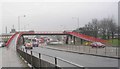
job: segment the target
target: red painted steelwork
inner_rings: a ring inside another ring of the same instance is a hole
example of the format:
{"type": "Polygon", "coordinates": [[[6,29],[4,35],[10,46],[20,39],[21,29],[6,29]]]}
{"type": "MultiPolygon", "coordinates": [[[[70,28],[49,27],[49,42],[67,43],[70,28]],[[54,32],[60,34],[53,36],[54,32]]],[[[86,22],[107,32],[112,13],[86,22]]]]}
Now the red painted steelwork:
{"type": "Polygon", "coordinates": [[[65,35],[69,34],[67,35],[72,35],[76,37],[80,38],[87,41],[96,42],[106,43],[108,41],[106,40],[102,40],[104,39],[97,38],[90,36],[86,35],[76,32],[68,32],[58,33],[54,32],[56,33],[50,32],[20,32],[18,38],[17,37],[17,42],[16,42],[18,45],[18,39],[23,35],[28,34],[26,35],[33,34],[31,35],[40,34],[46,34],[44,35],[49,34],[67,34],[65,35]]]}
{"type": "Polygon", "coordinates": [[[9,39],[6,44],[6,46],[10,46],[9,45],[13,39],[18,33],[17,31],[16,33],[12,35],[9,39]]]}
{"type": "Polygon", "coordinates": [[[83,39],[87,41],[95,42],[99,42],[106,43],[108,41],[103,39],[93,37],[91,36],[85,35],[80,33],[74,32],[65,32],[69,34],[77,37],[83,39]]]}

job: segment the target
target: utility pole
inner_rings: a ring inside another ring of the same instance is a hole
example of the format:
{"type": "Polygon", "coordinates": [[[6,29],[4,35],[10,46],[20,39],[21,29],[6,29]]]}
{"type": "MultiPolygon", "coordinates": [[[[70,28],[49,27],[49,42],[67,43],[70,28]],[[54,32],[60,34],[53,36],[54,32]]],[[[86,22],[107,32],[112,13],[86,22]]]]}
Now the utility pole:
{"type": "MultiPolygon", "coordinates": [[[[18,30],[20,33],[20,16],[18,16],[18,30]]],[[[23,17],[26,17],[26,15],[23,15],[23,17]]]]}
{"type": "Polygon", "coordinates": [[[7,26],[5,28],[6,30],[6,34],[7,32],[7,26]]]}
{"type": "Polygon", "coordinates": [[[14,30],[14,26],[13,24],[13,28],[14,30]]]}
{"type": "Polygon", "coordinates": [[[18,30],[20,33],[20,16],[18,16],[18,30]]]}

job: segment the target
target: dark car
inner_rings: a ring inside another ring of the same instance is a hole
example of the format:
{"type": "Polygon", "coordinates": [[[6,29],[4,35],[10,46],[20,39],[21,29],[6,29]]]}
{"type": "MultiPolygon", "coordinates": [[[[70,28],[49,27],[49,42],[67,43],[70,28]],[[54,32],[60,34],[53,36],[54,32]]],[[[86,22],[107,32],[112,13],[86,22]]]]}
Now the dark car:
{"type": "Polygon", "coordinates": [[[39,44],[36,39],[32,39],[32,46],[34,47],[38,47],[39,44]]]}
{"type": "Polygon", "coordinates": [[[38,45],[38,42],[34,42],[32,43],[33,47],[38,47],[39,43],[38,45]]]}

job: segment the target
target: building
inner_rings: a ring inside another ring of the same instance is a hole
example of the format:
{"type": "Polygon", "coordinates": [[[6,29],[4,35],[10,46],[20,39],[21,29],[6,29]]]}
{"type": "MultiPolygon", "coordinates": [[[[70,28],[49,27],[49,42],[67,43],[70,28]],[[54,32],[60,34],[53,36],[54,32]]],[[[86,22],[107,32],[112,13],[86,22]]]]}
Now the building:
{"type": "Polygon", "coordinates": [[[2,33],[0,36],[1,41],[3,41],[7,42],[8,40],[14,33],[2,33]]]}

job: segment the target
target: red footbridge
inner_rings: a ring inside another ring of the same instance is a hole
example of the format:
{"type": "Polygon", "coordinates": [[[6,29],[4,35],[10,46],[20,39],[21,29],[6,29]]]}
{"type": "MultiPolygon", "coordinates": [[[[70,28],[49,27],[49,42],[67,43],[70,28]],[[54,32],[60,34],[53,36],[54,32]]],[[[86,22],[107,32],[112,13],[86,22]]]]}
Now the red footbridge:
{"type": "Polygon", "coordinates": [[[93,37],[91,36],[86,35],[76,32],[22,32],[18,33],[18,32],[14,34],[14,36],[13,34],[6,44],[6,46],[8,46],[10,42],[14,37],[15,35],[19,34],[18,39],[23,35],[69,35],[74,36],[81,39],[92,42],[96,42],[107,43],[107,40],[102,39],[93,37]]]}
{"type": "MultiPolygon", "coordinates": [[[[23,48],[23,45],[20,45],[20,41],[21,43],[24,39],[23,35],[66,35],[68,38],[72,36],[72,37],[76,37],[81,39],[82,40],[93,42],[98,42],[107,43],[107,40],[105,40],[98,38],[93,37],[79,33],[75,32],[67,32],[63,31],[65,32],[17,32],[13,35],[10,38],[7,42],[6,45],[8,47],[4,47],[3,50],[3,57],[7,57],[7,58],[4,58],[2,67],[33,67],[36,69],[40,69],[41,67],[45,67],[45,69],[49,69],[49,67],[52,67],[52,69],[67,69],[64,67],[71,67],[73,69],[92,69],[91,67],[97,67],[93,69],[106,69],[107,66],[107,69],[116,69],[118,66],[118,59],[109,57],[94,55],[89,54],[89,55],[81,53],[81,54],[70,52],[59,50],[53,48],[49,46],[45,46],[35,47],[31,50],[26,50],[28,49],[23,48]],[[9,55],[4,55],[6,54],[11,54],[9,55]],[[8,59],[8,56],[10,58],[8,59]],[[22,59],[22,60],[20,59],[21,57],[22,59]],[[96,68],[99,67],[101,68],[96,68]],[[89,63],[88,61],[89,59],[89,63]],[[30,65],[32,66],[29,66],[30,65]]],[[[97,50],[98,49],[94,50],[97,51],[97,50]]]]}

